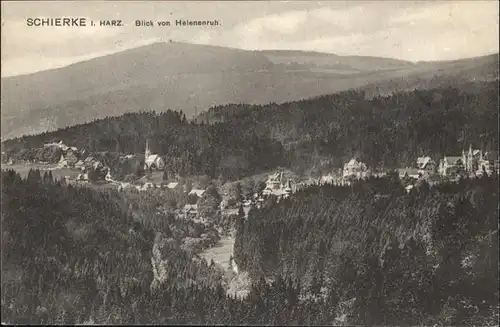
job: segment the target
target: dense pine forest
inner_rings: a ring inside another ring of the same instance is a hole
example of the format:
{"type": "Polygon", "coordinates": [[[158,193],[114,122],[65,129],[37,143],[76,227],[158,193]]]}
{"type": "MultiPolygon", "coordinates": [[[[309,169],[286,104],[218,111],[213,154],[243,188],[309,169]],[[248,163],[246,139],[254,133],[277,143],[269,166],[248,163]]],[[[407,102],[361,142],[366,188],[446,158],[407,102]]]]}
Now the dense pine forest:
{"type": "MultiPolygon", "coordinates": [[[[31,170],[25,179],[13,170],[2,171],[2,321],[12,324],[123,324],[414,325],[496,325],[499,316],[498,269],[498,175],[432,185],[419,180],[409,192],[395,174],[355,182],[349,186],[314,185],[300,190],[287,199],[266,198],[259,209],[252,204],[246,218],[241,205],[237,216],[223,218],[220,208],[223,180],[235,180],[284,166],[298,175],[329,173],[354,156],[376,168],[394,168],[413,165],[417,156],[429,155],[436,159],[444,155],[458,155],[470,144],[487,152],[498,148],[498,81],[399,93],[384,97],[369,97],[362,91],[351,91],[299,101],[259,106],[238,104],[213,107],[191,122],[178,111],[132,113],[36,135],[3,141],[2,150],[10,159],[56,162],[62,151],[43,144],[56,141],[88,151],[113,170],[113,176],[143,175],[141,162],[119,161],[124,154],[143,154],[147,139],[152,151],[165,157],[164,179],[188,180],[195,175],[203,175],[205,194],[199,198],[190,196],[183,189],[119,190],[92,185],[69,184],[53,177],[51,171],[31,170]],[[237,230],[233,256],[239,271],[252,281],[246,298],[231,295],[227,271],[200,258],[199,252],[219,242],[223,231],[237,230]],[[179,217],[184,204],[196,204],[199,213],[211,219],[204,223],[179,217]]],[[[264,189],[261,183],[234,185],[234,206],[264,189]]]]}
{"type": "Polygon", "coordinates": [[[392,168],[412,165],[417,156],[428,155],[439,158],[443,155],[458,155],[471,144],[486,151],[497,149],[498,81],[427,90],[416,90],[412,92],[401,92],[385,97],[368,98],[363,91],[350,91],[311,99],[280,104],[259,105],[228,105],[211,108],[194,122],[188,122],[180,112],[168,111],[164,113],[143,112],[108,118],[51,132],[3,141],[4,152],[13,157],[59,157],[43,152],[43,143],[62,140],[66,144],[93,152],[126,153],[143,153],[148,138],[153,152],[166,157],[166,176],[206,175],[212,178],[236,179],[280,166],[290,168],[299,173],[318,173],[338,167],[355,155],[371,167],[392,168]]]}
{"type": "Polygon", "coordinates": [[[287,279],[300,286],[302,295],[307,297],[336,299],[338,315],[344,315],[350,324],[389,325],[492,325],[498,317],[498,177],[464,180],[456,184],[445,184],[430,188],[426,183],[407,194],[396,178],[373,179],[347,187],[326,186],[309,188],[280,203],[271,202],[261,210],[251,210],[246,220],[240,221],[235,246],[235,260],[241,270],[248,271],[253,279],[278,277],[287,279]]]}
{"type": "Polygon", "coordinates": [[[317,318],[310,302],[297,303],[297,289],[290,281],[281,280],[271,285],[262,280],[252,288],[246,301],[226,295],[220,271],[181,248],[178,241],[188,235],[181,235],[192,223],[168,217],[162,222],[154,218],[146,220],[147,213],[139,217],[116,192],[74,187],[54,180],[47,174],[33,170],[25,180],[13,171],[2,171],[2,322],[21,324],[76,324],[86,323],[109,324],[259,324],[272,322],[276,324],[321,323],[333,320],[333,315],[317,318]]]}
{"type": "MultiPolygon", "coordinates": [[[[498,180],[496,176],[430,188],[425,183],[407,195],[395,178],[374,179],[348,187],[318,186],[305,189],[288,200],[277,203],[270,199],[262,209],[252,208],[247,219],[240,217],[234,257],[240,269],[249,272],[254,282],[246,299],[227,295],[220,271],[179,246],[179,242],[191,233],[193,222],[177,220],[167,214],[162,218],[141,209],[141,203],[151,209],[155,196],[137,200],[114,191],[70,186],[34,169],[25,180],[13,171],[3,171],[2,176],[2,316],[3,322],[62,324],[87,323],[110,324],[298,324],[491,325],[498,319],[498,180]]],[[[171,202],[183,200],[171,195],[171,202]]]]}
{"type": "Polygon", "coordinates": [[[412,165],[417,156],[428,155],[438,158],[445,154],[459,153],[471,143],[480,148],[492,150],[497,148],[497,136],[498,82],[492,82],[436,89],[397,93],[387,97],[377,97],[367,100],[364,91],[351,91],[295,102],[264,106],[230,105],[213,108],[203,115],[205,121],[222,121],[239,129],[255,128],[257,133],[280,141],[287,151],[288,158],[287,163],[291,168],[304,168],[315,166],[326,157],[337,167],[355,156],[373,167],[393,168],[412,165]]]}

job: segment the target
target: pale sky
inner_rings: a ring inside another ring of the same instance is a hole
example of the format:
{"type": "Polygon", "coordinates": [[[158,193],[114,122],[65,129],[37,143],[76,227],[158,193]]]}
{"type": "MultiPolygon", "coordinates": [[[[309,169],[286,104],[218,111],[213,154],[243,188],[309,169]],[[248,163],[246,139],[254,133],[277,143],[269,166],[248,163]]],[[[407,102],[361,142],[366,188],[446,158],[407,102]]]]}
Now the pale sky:
{"type": "Polygon", "coordinates": [[[1,31],[2,77],[23,74],[65,66],[72,63],[147,44],[170,39],[182,42],[226,46],[245,49],[281,49],[306,50],[335,53],[341,55],[379,56],[415,61],[448,60],[484,55],[499,52],[499,1],[340,1],[303,2],[295,1],[215,2],[207,1],[159,2],[99,1],[39,2],[17,1],[1,3],[2,26],[1,31]],[[126,27],[28,27],[25,20],[30,17],[83,17],[97,21],[103,19],[121,19],[126,27]],[[223,25],[215,27],[134,27],[134,20],[169,20],[173,23],[177,19],[202,20],[219,20],[223,25]]]}

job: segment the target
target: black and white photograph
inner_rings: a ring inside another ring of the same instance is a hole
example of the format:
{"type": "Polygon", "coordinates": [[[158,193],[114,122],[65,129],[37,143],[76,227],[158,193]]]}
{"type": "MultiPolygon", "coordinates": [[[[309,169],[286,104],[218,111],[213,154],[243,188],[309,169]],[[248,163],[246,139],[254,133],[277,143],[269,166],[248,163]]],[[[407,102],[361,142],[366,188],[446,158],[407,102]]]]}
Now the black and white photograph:
{"type": "Polygon", "coordinates": [[[95,325],[458,326],[499,326],[499,2],[494,0],[340,1],[1,1],[1,320],[3,325],[95,325]]]}

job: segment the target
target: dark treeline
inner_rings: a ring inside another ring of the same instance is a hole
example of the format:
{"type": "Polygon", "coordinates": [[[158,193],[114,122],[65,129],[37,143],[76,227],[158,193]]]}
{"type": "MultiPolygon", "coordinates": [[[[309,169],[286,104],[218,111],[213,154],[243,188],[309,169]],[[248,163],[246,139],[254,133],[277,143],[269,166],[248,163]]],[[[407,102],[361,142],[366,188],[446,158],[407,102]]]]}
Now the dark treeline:
{"type": "Polygon", "coordinates": [[[475,146],[490,150],[497,149],[497,139],[498,81],[487,83],[478,83],[475,88],[465,88],[453,87],[397,93],[386,97],[377,97],[367,100],[364,92],[349,91],[306,100],[262,106],[248,105],[228,105],[212,108],[199,120],[208,121],[222,121],[239,130],[254,128],[258,135],[280,140],[289,151],[287,164],[301,168],[318,164],[316,157],[327,156],[338,167],[355,155],[371,166],[399,167],[414,164],[415,157],[426,154],[438,158],[445,154],[458,154],[471,143],[475,146]]]}
{"type": "MultiPolygon", "coordinates": [[[[429,188],[425,183],[407,195],[394,179],[375,179],[346,188],[329,186],[312,187],[279,204],[269,200],[261,210],[252,209],[248,218],[239,221],[235,257],[238,267],[250,273],[254,281],[248,297],[243,300],[226,295],[222,272],[178,246],[176,233],[187,234],[192,224],[167,217],[163,224],[159,219],[145,220],[146,212],[140,217],[119,193],[65,185],[38,171],[31,171],[25,180],[13,171],[3,171],[2,176],[2,319],[9,323],[73,324],[77,323],[120,324],[291,324],[480,325],[493,325],[498,317],[498,246],[497,177],[463,181],[429,188]]],[[[155,198],[140,200],[151,203],[155,198]]]]}
{"type": "Polygon", "coordinates": [[[304,297],[336,299],[336,317],[344,315],[347,324],[390,325],[492,325],[498,316],[498,177],[494,176],[475,180],[463,180],[456,184],[444,184],[430,188],[425,183],[407,194],[395,177],[368,180],[349,187],[325,186],[308,188],[279,203],[269,202],[261,209],[251,209],[248,218],[239,222],[234,252],[234,258],[240,270],[246,270],[254,279],[277,276],[290,280],[295,285],[300,285],[300,293],[304,297]]]}
{"type": "MultiPolygon", "coordinates": [[[[10,140],[4,142],[5,151],[9,155],[15,157],[27,149],[42,148],[45,143],[62,140],[65,144],[89,151],[93,153],[106,151],[118,154],[131,153],[144,154],[146,140],[149,140],[152,153],[158,153],[166,158],[166,165],[165,169],[168,175],[175,175],[186,176],[196,174],[218,178],[221,174],[225,177],[234,179],[251,174],[256,171],[269,169],[284,164],[283,148],[279,142],[270,139],[257,136],[252,129],[244,130],[237,130],[226,124],[190,124],[180,112],[168,111],[163,113],[145,112],[127,114],[117,117],[112,117],[47,133],[10,140]]],[[[118,164],[117,155],[110,163],[118,164]]],[[[131,174],[138,169],[130,169],[131,174]]]]}
{"type": "Polygon", "coordinates": [[[350,91],[311,99],[280,104],[258,105],[229,105],[212,108],[197,119],[199,124],[188,122],[180,112],[167,111],[163,113],[143,112],[108,118],[51,132],[9,140],[3,143],[6,153],[13,155],[25,149],[39,148],[49,141],[62,140],[66,144],[93,152],[108,151],[119,153],[143,153],[146,139],[150,140],[152,151],[166,156],[166,171],[168,176],[198,174],[216,178],[221,176],[233,179],[281,165],[299,172],[322,169],[322,165],[339,167],[353,156],[357,156],[371,166],[391,168],[412,165],[416,157],[422,155],[431,155],[436,159],[445,154],[451,155],[458,154],[471,143],[477,148],[492,150],[497,148],[497,136],[498,82],[477,83],[476,87],[453,87],[397,93],[391,96],[368,99],[363,91],[350,91]]]}
{"type": "MultiPolygon", "coordinates": [[[[70,186],[55,180],[48,174],[33,169],[25,180],[12,170],[2,172],[2,320],[7,323],[22,324],[222,324],[332,324],[334,317],[327,300],[316,301],[298,299],[298,288],[289,280],[279,278],[270,286],[263,278],[256,281],[245,300],[237,299],[226,294],[219,270],[180,248],[175,239],[176,230],[182,233],[182,222],[168,217],[163,225],[157,219],[148,223],[136,214],[120,194],[111,190],[100,191],[90,188],[70,186]]],[[[155,199],[143,199],[150,202],[155,199]]]]}

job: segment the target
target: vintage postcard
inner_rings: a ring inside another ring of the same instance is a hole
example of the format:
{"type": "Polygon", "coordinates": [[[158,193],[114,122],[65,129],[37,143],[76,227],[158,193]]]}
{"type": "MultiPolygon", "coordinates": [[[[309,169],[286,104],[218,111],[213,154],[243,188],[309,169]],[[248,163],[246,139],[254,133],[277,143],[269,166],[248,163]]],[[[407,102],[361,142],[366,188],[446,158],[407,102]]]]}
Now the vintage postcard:
{"type": "Polygon", "coordinates": [[[3,324],[238,325],[499,326],[498,213],[499,3],[495,1],[400,1],[3,1],[1,5],[1,240],[1,320],[3,324]]]}

